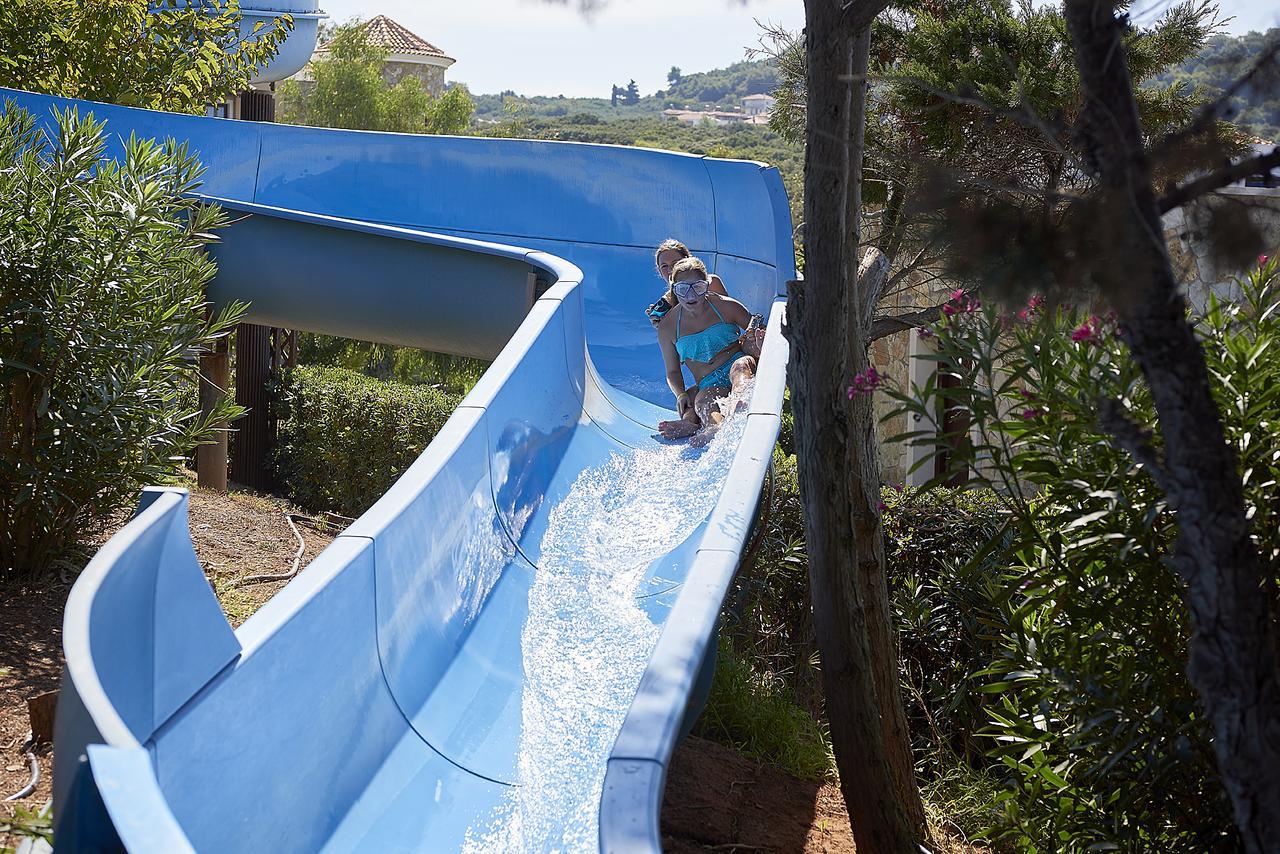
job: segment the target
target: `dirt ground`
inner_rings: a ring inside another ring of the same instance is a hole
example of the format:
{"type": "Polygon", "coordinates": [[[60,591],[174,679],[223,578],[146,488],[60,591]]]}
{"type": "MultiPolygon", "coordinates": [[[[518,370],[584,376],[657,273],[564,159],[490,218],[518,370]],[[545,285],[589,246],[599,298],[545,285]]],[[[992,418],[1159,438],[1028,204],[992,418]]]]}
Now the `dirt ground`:
{"type": "MultiPolygon", "coordinates": [[[[0,588],[0,800],[24,787],[30,778],[28,763],[20,752],[30,726],[27,705],[28,697],[57,689],[62,665],[61,632],[63,606],[78,566],[63,565],[48,576],[30,584],[0,588]]],[[[278,499],[243,491],[224,495],[197,490],[191,482],[190,525],[196,552],[233,626],[238,626],[285,584],[282,580],[238,587],[235,582],[247,576],[290,571],[299,544],[283,514],[297,509],[278,499]]],[[[38,748],[40,780],[35,793],[19,802],[29,809],[38,809],[51,799],[52,748],[47,744],[38,748]]],[[[306,525],[297,525],[305,541],[304,566],[332,541],[333,537],[306,525]]],[[[86,558],[128,521],[129,513],[122,513],[86,543],[86,558]]],[[[0,825],[13,813],[12,804],[0,803],[0,825]]],[[[0,850],[17,842],[0,832],[0,850]]]]}
{"type": "Polygon", "coordinates": [[[677,748],[668,777],[662,816],[663,847],[670,854],[688,854],[707,851],[774,852],[781,854],[851,854],[855,851],[848,816],[837,785],[805,782],[748,759],[729,748],[708,740],[690,737],[677,748]]]}
{"type": "MultiPolygon", "coordinates": [[[[668,779],[662,821],[665,849],[676,854],[707,851],[839,853],[854,851],[848,820],[838,788],[801,781],[747,759],[727,747],[693,737],[678,747],[668,779]]],[[[24,787],[29,779],[28,761],[19,753],[29,727],[27,698],[56,689],[61,675],[61,613],[77,566],[64,566],[42,580],[18,587],[0,588],[0,799],[24,787]]],[[[240,491],[227,496],[198,491],[192,483],[190,525],[196,552],[232,624],[238,626],[283,586],[283,581],[236,587],[236,581],[251,575],[289,571],[298,543],[283,514],[297,509],[276,498],[240,491]]],[[[19,802],[28,809],[38,809],[51,798],[51,746],[38,748],[41,778],[35,793],[19,802]]],[[[300,524],[306,546],[303,566],[331,542],[332,536],[300,524]]],[[[124,513],[87,544],[87,556],[128,520],[124,513]]],[[[0,825],[13,814],[13,804],[0,804],[0,825]]],[[[19,841],[0,832],[0,850],[19,841]]]]}

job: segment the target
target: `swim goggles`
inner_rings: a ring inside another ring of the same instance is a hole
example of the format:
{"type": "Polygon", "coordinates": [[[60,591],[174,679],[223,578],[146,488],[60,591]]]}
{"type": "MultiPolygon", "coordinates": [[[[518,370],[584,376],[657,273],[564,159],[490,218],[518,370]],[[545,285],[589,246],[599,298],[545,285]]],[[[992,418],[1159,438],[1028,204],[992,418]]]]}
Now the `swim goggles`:
{"type": "Polygon", "coordinates": [[[702,297],[708,292],[708,281],[700,279],[698,280],[687,280],[673,283],[672,289],[676,296],[682,299],[687,299],[691,296],[702,297]]]}

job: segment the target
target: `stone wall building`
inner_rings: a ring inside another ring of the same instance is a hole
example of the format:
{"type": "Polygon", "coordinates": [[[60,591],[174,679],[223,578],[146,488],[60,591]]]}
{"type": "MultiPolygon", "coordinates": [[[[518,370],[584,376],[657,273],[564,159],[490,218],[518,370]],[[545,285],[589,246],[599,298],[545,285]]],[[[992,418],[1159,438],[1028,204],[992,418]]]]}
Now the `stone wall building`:
{"type": "MultiPolygon", "coordinates": [[[[444,90],[446,70],[456,61],[440,49],[385,15],[379,15],[360,25],[366,40],[370,45],[389,51],[383,67],[383,77],[392,85],[409,76],[416,77],[433,96],[439,96],[444,90]]],[[[313,60],[323,59],[328,53],[327,47],[321,44],[313,55],[313,60]]],[[[308,67],[295,76],[302,82],[307,82],[311,79],[308,67]]]]}

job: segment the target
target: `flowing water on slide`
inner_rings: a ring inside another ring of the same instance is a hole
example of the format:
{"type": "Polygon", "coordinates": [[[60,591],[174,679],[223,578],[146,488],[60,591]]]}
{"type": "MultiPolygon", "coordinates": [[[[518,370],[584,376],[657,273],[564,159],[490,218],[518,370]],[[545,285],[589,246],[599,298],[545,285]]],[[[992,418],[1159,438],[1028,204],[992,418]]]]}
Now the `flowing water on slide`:
{"type": "MultiPolygon", "coordinates": [[[[522,634],[524,684],[517,782],[484,825],[468,833],[466,852],[508,852],[595,851],[598,847],[598,807],[608,756],[660,632],[636,598],[648,565],[688,538],[709,515],[719,495],[747,419],[740,415],[729,419],[706,449],[694,450],[685,443],[613,454],[607,462],[583,471],[562,503],[551,512],[522,634]]],[[[732,412],[738,400],[732,398],[724,408],[732,412]]]]}

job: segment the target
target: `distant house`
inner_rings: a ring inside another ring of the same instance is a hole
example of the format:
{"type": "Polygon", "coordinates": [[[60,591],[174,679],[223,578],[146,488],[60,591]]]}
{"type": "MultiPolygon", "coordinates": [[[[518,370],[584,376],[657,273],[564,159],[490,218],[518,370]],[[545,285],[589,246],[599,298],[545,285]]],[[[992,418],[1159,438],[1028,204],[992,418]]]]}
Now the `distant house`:
{"type": "MultiPolygon", "coordinates": [[[[1280,167],[1274,167],[1266,172],[1260,172],[1239,181],[1234,186],[1268,189],[1280,188],[1280,167]]],[[[1276,146],[1276,142],[1254,137],[1250,143],[1250,156],[1262,155],[1271,152],[1276,146]]]]}
{"type": "Polygon", "coordinates": [[[698,124],[703,121],[707,121],[717,125],[726,125],[744,123],[748,118],[743,112],[711,110],[704,111],[673,109],[667,109],[662,112],[664,117],[670,120],[691,124],[698,124]]]}
{"type": "MultiPolygon", "coordinates": [[[[457,61],[448,56],[440,49],[385,15],[378,15],[360,26],[367,43],[389,51],[383,69],[384,78],[393,85],[408,76],[417,77],[426,89],[436,96],[440,95],[444,87],[445,71],[457,61]]],[[[327,46],[321,44],[312,55],[313,61],[325,58],[329,52],[327,46]]],[[[309,66],[295,76],[303,82],[312,80],[309,66]]]]}
{"type": "Polygon", "coordinates": [[[767,119],[776,102],[775,98],[767,94],[755,94],[742,97],[742,112],[750,117],[762,116],[767,119]]]}
{"type": "Polygon", "coordinates": [[[766,94],[746,95],[742,100],[741,110],[694,110],[670,108],[663,111],[663,116],[670,120],[691,124],[697,124],[705,120],[717,125],[746,124],[763,125],[767,124],[776,99],[766,94]]]}

